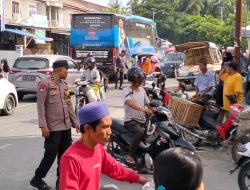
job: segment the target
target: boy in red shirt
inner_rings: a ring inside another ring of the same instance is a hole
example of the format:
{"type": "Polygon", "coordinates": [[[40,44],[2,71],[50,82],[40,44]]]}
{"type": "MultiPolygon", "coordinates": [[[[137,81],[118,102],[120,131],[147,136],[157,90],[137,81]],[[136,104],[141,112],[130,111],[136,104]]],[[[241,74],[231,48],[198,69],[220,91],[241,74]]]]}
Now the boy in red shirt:
{"type": "Polygon", "coordinates": [[[101,173],[103,173],[110,177],[120,181],[127,181],[131,183],[138,183],[144,185],[147,181],[147,179],[139,175],[133,171],[124,167],[115,160],[111,155],[107,153],[103,146],[107,142],[110,137],[111,133],[111,128],[112,120],[108,110],[105,104],[101,102],[94,102],[86,105],[79,111],[78,115],[80,122],[80,126],[81,138],[70,147],[68,149],[64,154],[61,159],[60,166],[60,184],[59,186],[60,190],[65,190],[69,189],[74,190],[99,190],[100,178],[101,173]]]}

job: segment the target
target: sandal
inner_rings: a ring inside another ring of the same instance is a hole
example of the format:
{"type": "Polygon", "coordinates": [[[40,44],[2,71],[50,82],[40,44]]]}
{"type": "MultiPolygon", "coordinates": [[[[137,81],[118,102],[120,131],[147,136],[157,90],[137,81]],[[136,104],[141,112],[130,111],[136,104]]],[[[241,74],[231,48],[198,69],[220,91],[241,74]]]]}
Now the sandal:
{"type": "Polygon", "coordinates": [[[126,156],[125,157],[125,162],[129,164],[135,164],[135,160],[129,155],[128,155],[126,156]]]}

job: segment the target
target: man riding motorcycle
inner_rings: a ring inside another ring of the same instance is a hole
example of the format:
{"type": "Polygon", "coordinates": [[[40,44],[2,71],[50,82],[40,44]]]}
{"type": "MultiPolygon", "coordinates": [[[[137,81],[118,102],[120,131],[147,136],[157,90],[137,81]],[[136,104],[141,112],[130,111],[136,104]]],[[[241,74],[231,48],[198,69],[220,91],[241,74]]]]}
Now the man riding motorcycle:
{"type": "Polygon", "coordinates": [[[87,66],[88,64],[88,69],[84,70],[83,73],[80,78],[84,80],[89,81],[95,83],[99,83],[100,81],[100,75],[95,65],[96,61],[94,57],[88,57],[86,60],[87,66]]]}
{"type": "Polygon", "coordinates": [[[130,132],[134,134],[127,157],[127,163],[134,164],[135,162],[136,152],[138,148],[139,144],[144,138],[145,125],[146,119],[145,114],[151,115],[153,113],[149,105],[150,101],[146,94],[145,90],[141,86],[143,82],[145,79],[145,73],[138,67],[132,67],[132,68],[128,70],[127,77],[128,77],[128,81],[131,82],[131,85],[123,90],[124,106],[125,117],[124,122],[125,120],[125,126],[130,132]],[[147,108],[144,107],[147,106],[147,108]]]}

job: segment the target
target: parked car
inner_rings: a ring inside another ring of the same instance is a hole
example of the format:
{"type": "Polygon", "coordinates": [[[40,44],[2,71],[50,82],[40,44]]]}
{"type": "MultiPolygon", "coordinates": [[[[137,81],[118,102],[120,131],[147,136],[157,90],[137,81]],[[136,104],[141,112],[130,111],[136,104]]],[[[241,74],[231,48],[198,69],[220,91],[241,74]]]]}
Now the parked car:
{"type": "Polygon", "coordinates": [[[37,86],[40,81],[45,79],[51,75],[53,70],[52,66],[55,61],[60,60],[67,60],[69,68],[68,71],[68,75],[66,81],[68,84],[70,91],[75,91],[75,85],[73,84],[76,79],[80,77],[81,73],[83,72],[79,65],[69,56],[57,55],[29,55],[27,56],[23,56],[18,58],[15,62],[12,68],[9,73],[9,81],[13,83],[16,87],[18,98],[22,99],[25,94],[36,94],[37,90],[37,86]]]}
{"type": "Polygon", "coordinates": [[[166,76],[171,77],[175,77],[175,68],[180,66],[180,65],[184,63],[184,60],[185,54],[181,52],[169,52],[163,60],[160,65],[161,67],[161,69],[166,76]]]}
{"type": "Polygon", "coordinates": [[[16,92],[15,86],[6,79],[4,78],[0,78],[0,110],[1,114],[5,115],[9,115],[13,114],[16,107],[17,107],[18,103],[17,90],[16,92]]]}

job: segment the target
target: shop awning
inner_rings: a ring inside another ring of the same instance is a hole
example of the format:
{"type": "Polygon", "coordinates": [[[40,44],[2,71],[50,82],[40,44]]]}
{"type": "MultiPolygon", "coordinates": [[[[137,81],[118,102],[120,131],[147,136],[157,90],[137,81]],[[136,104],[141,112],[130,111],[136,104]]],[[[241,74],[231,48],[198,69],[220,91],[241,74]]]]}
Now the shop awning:
{"type": "Polygon", "coordinates": [[[13,33],[24,36],[29,37],[33,37],[33,35],[27,32],[21,31],[23,30],[13,29],[5,29],[5,31],[13,33]]]}
{"type": "Polygon", "coordinates": [[[53,39],[51,38],[46,37],[37,35],[34,35],[30,33],[22,31],[23,30],[15,29],[5,29],[5,31],[13,33],[24,36],[35,39],[36,40],[49,41],[53,41],[53,39]]]}

